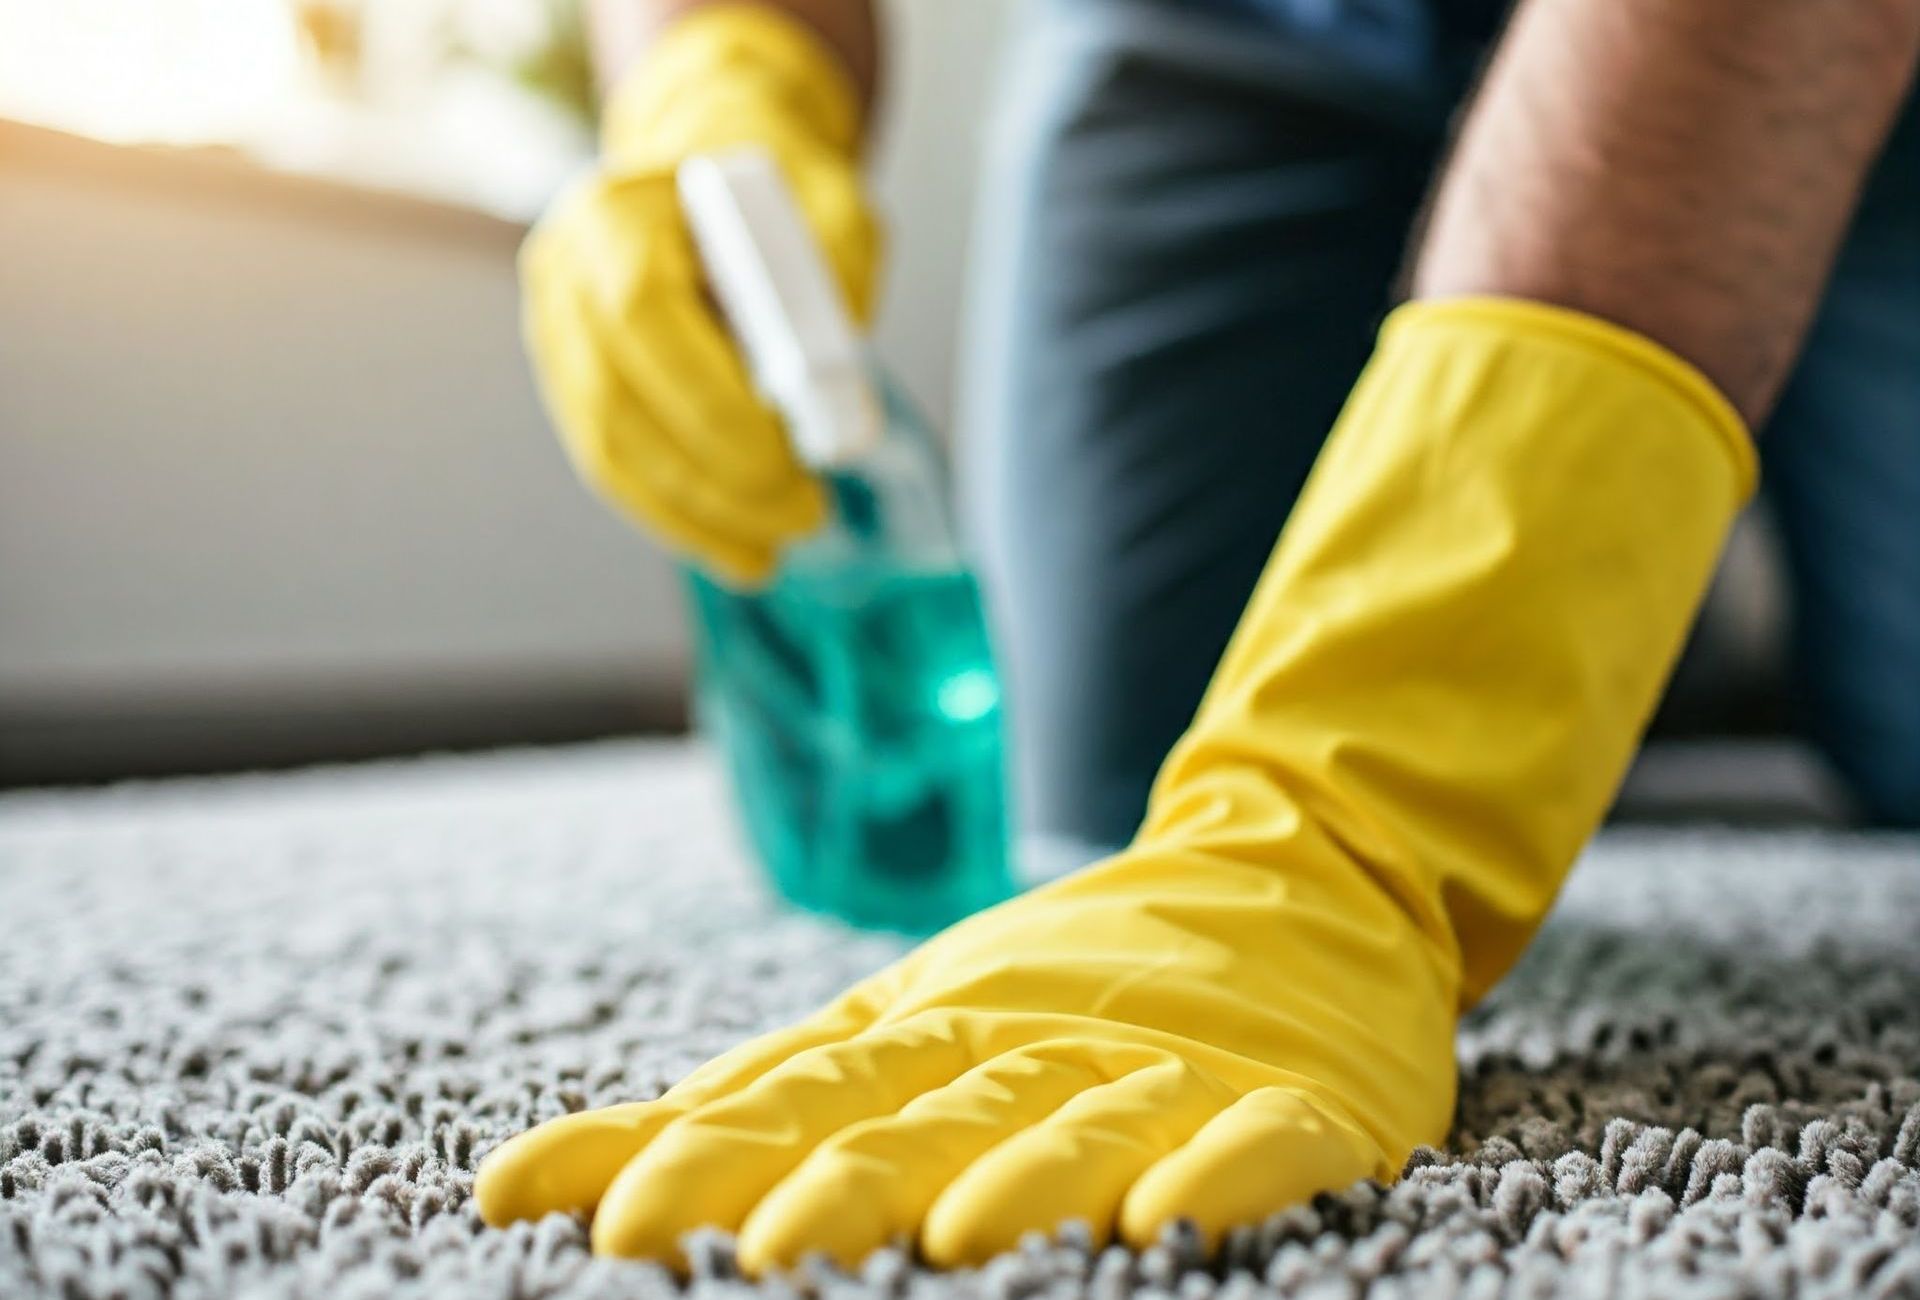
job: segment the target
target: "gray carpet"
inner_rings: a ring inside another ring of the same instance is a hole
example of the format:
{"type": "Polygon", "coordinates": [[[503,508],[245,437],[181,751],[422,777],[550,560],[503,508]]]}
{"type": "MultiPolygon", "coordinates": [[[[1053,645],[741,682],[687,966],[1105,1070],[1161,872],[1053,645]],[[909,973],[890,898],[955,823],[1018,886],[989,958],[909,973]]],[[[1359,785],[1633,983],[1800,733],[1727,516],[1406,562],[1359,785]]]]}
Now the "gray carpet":
{"type": "MultiPolygon", "coordinates": [[[[705,1057],[812,1004],[886,957],[888,945],[772,909],[729,840],[713,775],[684,748],[628,745],[0,800],[0,1296],[667,1296],[674,1283],[652,1266],[591,1261],[581,1225],[562,1217],[500,1233],[480,1229],[468,1202],[475,1158],[502,1136],[566,1110],[653,1094],[705,1057]]],[[[1920,1296],[1920,841],[1767,834],[1645,832],[1604,838],[1527,963],[1461,1035],[1466,1074],[1458,1128],[1445,1153],[1420,1153],[1392,1191],[1363,1185],[1240,1234],[1210,1263],[1177,1238],[1140,1256],[1038,1242],[973,1274],[938,1276],[884,1253],[857,1279],[816,1272],[762,1290],[733,1279],[723,1239],[700,1245],[700,1296],[1066,1297],[1251,1300],[1262,1294],[1347,1295],[1920,1296]]]]}

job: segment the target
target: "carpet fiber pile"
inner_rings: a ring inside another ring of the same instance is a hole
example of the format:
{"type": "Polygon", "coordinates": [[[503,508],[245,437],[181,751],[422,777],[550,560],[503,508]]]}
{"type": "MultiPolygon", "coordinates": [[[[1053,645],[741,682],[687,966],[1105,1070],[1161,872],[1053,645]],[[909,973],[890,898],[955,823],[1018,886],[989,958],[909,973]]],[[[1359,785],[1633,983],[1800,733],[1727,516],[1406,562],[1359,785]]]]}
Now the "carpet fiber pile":
{"type": "MultiPolygon", "coordinates": [[[[562,1216],[502,1233],[481,1229],[468,1199],[476,1158],[503,1136],[566,1110],[652,1095],[709,1055],[805,1010],[890,955],[890,944],[782,912],[767,901],[731,837],[719,784],[697,751],[677,745],[623,745],[0,799],[0,1297],[670,1296],[680,1285],[653,1266],[591,1260],[581,1224],[562,1216]]],[[[1240,1233],[1211,1261],[1175,1235],[1149,1252],[1089,1251],[1069,1233],[966,1274],[938,1275],[885,1251],[853,1278],[818,1269],[756,1287],[735,1278],[724,1238],[702,1241],[693,1289],[703,1300],[826,1297],[1250,1300],[1269,1295],[1920,1296],[1920,842],[1910,839],[1649,830],[1602,838],[1528,961],[1462,1031],[1463,1091],[1456,1132],[1443,1152],[1420,1152],[1393,1189],[1359,1186],[1240,1233]]]]}

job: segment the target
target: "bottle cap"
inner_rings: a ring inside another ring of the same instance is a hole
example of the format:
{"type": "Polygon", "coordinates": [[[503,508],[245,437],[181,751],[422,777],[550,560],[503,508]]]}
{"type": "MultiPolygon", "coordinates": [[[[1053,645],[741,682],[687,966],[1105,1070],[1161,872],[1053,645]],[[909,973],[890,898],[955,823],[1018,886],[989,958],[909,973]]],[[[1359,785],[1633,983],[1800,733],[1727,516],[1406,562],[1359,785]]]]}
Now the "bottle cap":
{"type": "Polygon", "coordinates": [[[760,394],[783,415],[798,458],[811,467],[824,470],[860,459],[881,440],[882,414],[870,382],[860,340],[840,292],[776,164],[764,150],[744,149],[692,157],[679,166],[676,177],[682,208],[711,285],[760,394]]]}

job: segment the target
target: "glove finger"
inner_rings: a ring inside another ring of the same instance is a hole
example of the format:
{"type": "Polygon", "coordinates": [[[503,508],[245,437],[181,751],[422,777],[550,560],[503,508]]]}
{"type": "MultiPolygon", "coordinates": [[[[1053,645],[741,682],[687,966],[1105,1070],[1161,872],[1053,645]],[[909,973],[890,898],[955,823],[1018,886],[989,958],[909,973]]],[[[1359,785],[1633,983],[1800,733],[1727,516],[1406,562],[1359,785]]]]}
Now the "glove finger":
{"type": "Polygon", "coordinates": [[[558,204],[550,226],[528,242],[522,276],[573,281],[585,299],[606,354],[627,385],[653,412],[664,432],[709,479],[777,506],[796,480],[809,479],[778,416],[758,398],[742,355],[709,305],[704,275],[670,175],[662,173],[605,182],[582,201],[558,204]]]}
{"type": "Polygon", "coordinates": [[[794,1025],[758,1036],[704,1063],[667,1091],[662,1099],[692,1108],[750,1085],[787,1060],[815,1048],[852,1039],[871,1026],[885,1003],[893,968],[887,969],[848,990],[828,1005],[794,1025]]]}
{"type": "Polygon", "coordinates": [[[779,561],[779,551],[770,543],[740,538],[688,508],[685,496],[672,485],[685,481],[669,476],[664,484],[658,472],[662,463],[656,461],[653,474],[632,473],[623,457],[609,462],[596,474],[596,486],[645,522],[669,548],[685,556],[729,586],[749,589],[761,586],[771,578],[779,561]]]}
{"type": "Polygon", "coordinates": [[[919,1095],[897,1112],[850,1126],[823,1143],[757,1205],[742,1228],[737,1257],[749,1275],[795,1264],[805,1253],[824,1252],[845,1268],[852,1269],[875,1249],[902,1235],[914,1235],[937,1196],[968,1165],[999,1142],[1046,1117],[1071,1098],[1109,1082],[1117,1071],[1149,1064],[1165,1055],[1140,1049],[1094,1054],[1084,1042],[1052,1040],[1006,1052],[970,1070],[950,1084],[919,1095]]]}
{"type": "Polygon", "coordinates": [[[623,1165],[682,1109],[664,1102],[640,1102],[557,1117],[511,1139],[488,1154],[481,1162],[474,1180],[474,1197],[482,1220],[498,1228],[522,1219],[537,1219],[549,1213],[591,1210],[623,1165]]]}
{"type": "Polygon", "coordinates": [[[942,1268],[975,1264],[1015,1247],[1027,1231],[1051,1232],[1070,1219],[1085,1220],[1099,1245],[1109,1239],[1124,1196],[1139,1174],[1186,1140],[1235,1099],[1226,1086],[1179,1058],[1167,1054],[1163,1060],[1079,1095],[1039,1123],[1016,1134],[971,1164],[935,1201],[921,1230],[920,1245],[927,1260],[942,1268]]]}
{"type": "Polygon", "coordinates": [[[813,484],[813,476],[798,459],[785,424],[758,396],[737,349],[702,298],[698,284],[679,290],[659,290],[645,308],[605,322],[606,349],[626,382],[646,402],[687,461],[740,496],[776,512],[792,498],[796,483],[813,484]]]}
{"type": "MultiPolygon", "coordinates": [[[[654,530],[663,541],[735,580],[763,581],[775,563],[778,543],[789,534],[766,526],[767,517],[757,506],[728,501],[662,434],[646,410],[600,359],[595,329],[584,305],[555,304],[550,294],[528,302],[527,343],[546,382],[546,391],[564,444],[582,479],[654,530]]],[[[786,513],[794,524],[824,519],[825,503],[816,483],[796,479],[799,505],[786,513]]]]}
{"type": "MultiPolygon", "coordinates": [[[[802,469],[785,448],[785,431],[774,429],[782,441],[783,465],[749,484],[727,471],[740,447],[724,417],[716,417],[705,438],[676,436],[693,416],[684,394],[705,385],[699,378],[684,386],[668,382],[637,381],[621,359],[647,350],[645,338],[636,340],[624,326],[601,317],[591,294],[583,289],[574,299],[572,321],[590,336],[589,347],[577,350],[598,360],[591,373],[578,375],[576,390],[589,402],[597,397],[610,450],[627,458],[633,471],[656,479],[695,516],[757,541],[781,543],[816,529],[825,519],[826,496],[817,479],[802,469]],[[623,437],[622,415],[633,422],[631,436],[623,437]],[[662,403],[680,405],[679,411],[661,409],[662,403]]],[[[698,308],[684,313],[690,330],[705,316],[698,308]]],[[[746,403],[760,420],[772,419],[749,397],[746,403]]],[[[716,340],[712,344],[725,359],[728,345],[716,340]]]]}
{"type": "Polygon", "coordinates": [[[711,1226],[735,1232],[764,1195],[829,1137],[860,1121],[894,1113],[916,1096],[947,1084],[974,1065],[972,1049],[947,1021],[932,1019],[896,1025],[804,1052],[777,1066],[749,1086],[694,1110],[666,1129],[617,1175],[602,1201],[591,1230],[595,1254],[659,1259],[683,1269],[679,1240],[692,1228],[711,1226]]]}
{"type": "Polygon", "coordinates": [[[1231,1227],[1258,1221],[1324,1191],[1341,1189],[1369,1176],[1389,1178],[1393,1175],[1376,1143],[1334,1107],[1295,1089],[1274,1087],[1252,1092],[1206,1124],[1192,1139],[1147,1169],[1127,1194],[1120,1213],[1120,1235],[1137,1249],[1152,1245],[1165,1225],[1182,1218],[1195,1222],[1211,1249],[1231,1227]]]}
{"type": "Polygon", "coordinates": [[[873,1020],[874,1007],[859,987],[817,1014],[789,1028],[760,1036],[707,1063],[656,1100],[609,1107],[555,1118],[513,1138],[487,1155],[476,1173],[474,1193],[482,1219],[495,1227],[556,1212],[590,1212],[620,1171],[667,1124],[700,1104],[747,1084],[798,1053],[853,1036],[873,1020]]]}

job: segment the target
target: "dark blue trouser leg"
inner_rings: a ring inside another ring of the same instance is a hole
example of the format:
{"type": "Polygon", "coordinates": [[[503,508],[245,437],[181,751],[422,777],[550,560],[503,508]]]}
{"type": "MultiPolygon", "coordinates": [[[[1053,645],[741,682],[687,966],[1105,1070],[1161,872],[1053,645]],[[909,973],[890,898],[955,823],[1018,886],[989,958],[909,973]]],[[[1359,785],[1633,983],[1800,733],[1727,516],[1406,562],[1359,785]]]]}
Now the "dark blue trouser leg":
{"type": "Polygon", "coordinates": [[[1858,796],[1864,812],[1877,822],[1920,827],[1920,111],[1909,108],[1868,187],[1800,364],[1761,442],[1762,460],[1784,537],[1794,592],[1796,673],[1807,726],[1858,796]]]}
{"type": "Polygon", "coordinates": [[[1263,66],[1262,40],[1283,60],[1296,54],[1247,24],[1189,21],[1162,6],[1059,5],[1028,46],[1002,123],[1011,133],[984,213],[967,419],[971,519],[982,546],[1009,670],[1023,821],[1029,831],[1106,848],[1132,835],[1160,759],[1186,726],[1320,445],[1369,352],[1438,141],[1289,94],[1290,70],[1263,66]]]}

